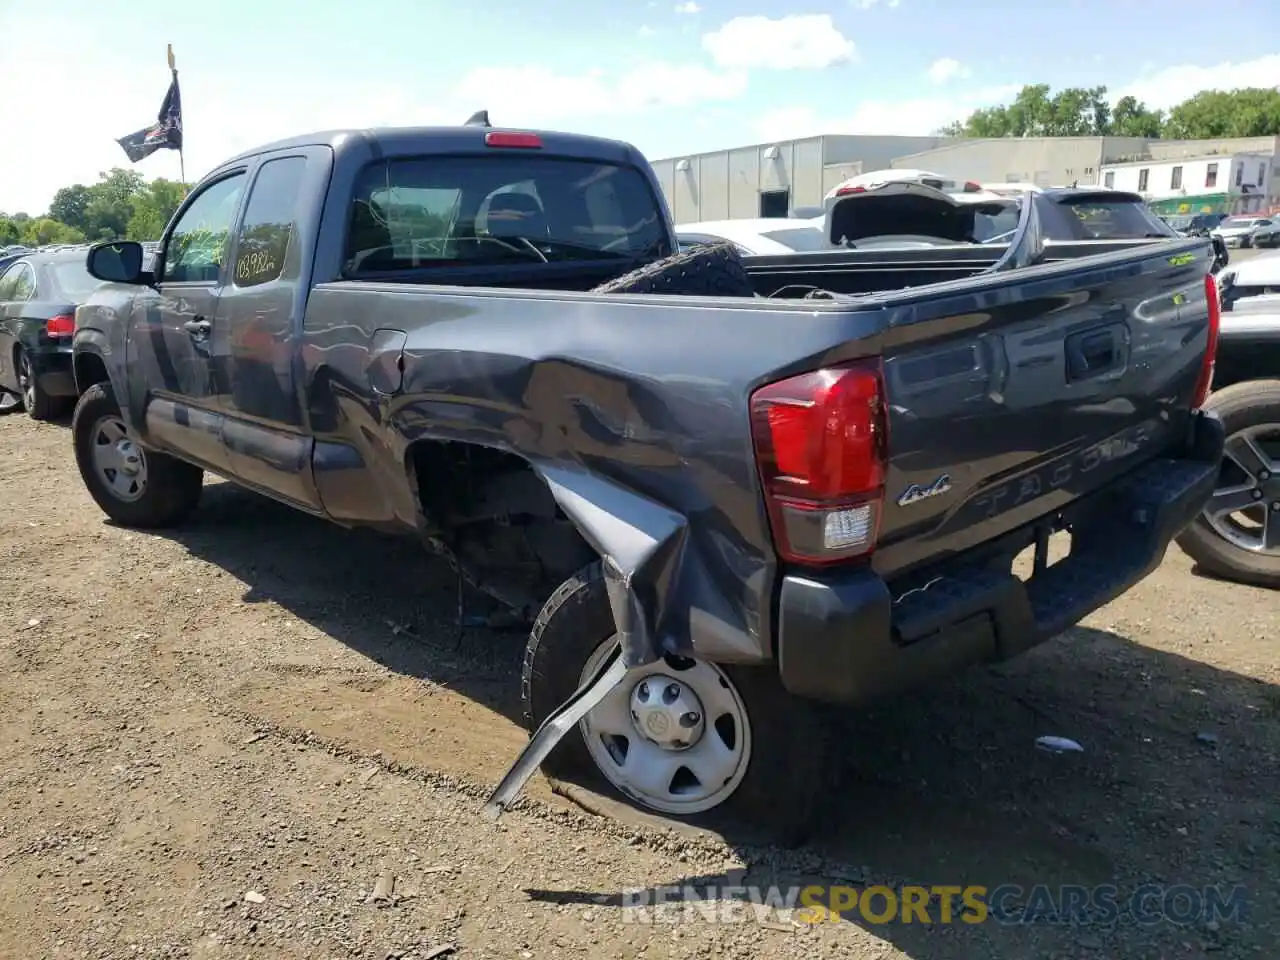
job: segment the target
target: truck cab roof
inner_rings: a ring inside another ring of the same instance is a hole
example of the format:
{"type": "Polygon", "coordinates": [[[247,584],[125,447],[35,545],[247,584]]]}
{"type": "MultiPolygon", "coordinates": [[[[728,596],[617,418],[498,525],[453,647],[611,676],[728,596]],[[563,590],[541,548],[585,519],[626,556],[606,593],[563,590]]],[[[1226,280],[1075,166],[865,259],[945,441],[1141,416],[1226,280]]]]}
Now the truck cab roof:
{"type": "MultiPolygon", "coordinates": [[[[622,141],[582,135],[548,131],[464,125],[447,127],[411,127],[355,128],[320,131],[283,139],[248,150],[220,164],[219,168],[233,165],[263,154],[310,146],[329,146],[337,155],[357,149],[383,156],[404,156],[423,153],[444,154],[504,148],[490,141],[512,136],[536,138],[544,151],[560,155],[577,156],[617,163],[647,166],[647,161],[636,148],[622,141]]],[[[507,149],[526,150],[530,147],[507,147],[507,149]]]]}

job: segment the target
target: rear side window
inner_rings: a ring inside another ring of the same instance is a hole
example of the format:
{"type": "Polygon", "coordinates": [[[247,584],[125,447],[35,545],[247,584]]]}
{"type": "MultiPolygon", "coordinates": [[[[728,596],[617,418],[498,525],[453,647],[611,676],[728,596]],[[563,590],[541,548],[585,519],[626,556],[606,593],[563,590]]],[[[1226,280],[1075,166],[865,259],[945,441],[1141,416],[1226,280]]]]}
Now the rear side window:
{"type": "Polygon", "coordinates": [[[20,299],[26,299],[14,296],[19,280],[28,269],[24,263],[17,263],[8,267],[0,276],[0,302],[13,301],[20,299]]]}
{"type": "Polygon", "coordinates": [[[243,288],[263,284],[279,278],[284,270],[295,230],[296,209],[306,164],[304,157],[287,157],[271,160],[262,165],[254,182],[237,239],[236,258],[232,278],[235,286],[243,288]]]}
{"type": "MultiPolygon", "coordinates": [[[[28,264],[19,264],[13,269],[17,272],[12,275],[13,284],[8,293],[7,299],[13,301],[26,301],[31,299],[35,291],[34,272],[28,264]]],[[[6,280],[11,277],[6,273],[6,280]]]]}
{"type": "Polygon", "coordinates": [[[668,255],[669,240],[662,210],[646,178],[634,168],[582,160],[505,155],[398,159],[372,164],[360,175],[353,198],[345,262],[348,276],[429,267],[619,259],[668,255]]]}

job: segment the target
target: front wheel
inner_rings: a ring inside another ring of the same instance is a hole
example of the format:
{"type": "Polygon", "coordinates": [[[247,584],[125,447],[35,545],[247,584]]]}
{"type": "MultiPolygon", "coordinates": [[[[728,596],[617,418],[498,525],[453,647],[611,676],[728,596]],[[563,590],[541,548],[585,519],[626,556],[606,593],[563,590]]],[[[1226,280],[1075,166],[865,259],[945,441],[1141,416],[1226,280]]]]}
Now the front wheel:
{"type": "Polygon", "coordinates": [[[100,508],[116,523],[135,528],[160,528],[173,525],[186,518],[197,506],[202,491],[203,471],[199,468],[161,453],[144,450],[129,437],[117,403],[109,385],[101,383],[90,386],[79,399],[72,419],[72,437],[77,464],[86,488],[100,508]]]}
{"type": "Polygon", "coordinates": [[[1216,490],[1200,516],[1179,536],[1177,543],[1205,572],[1239,583],[1280,588],[1280,379],[1237,383],[1211,395],[1204,408],[1218,413],[1226,432],[1225,454],[1216,490]]]}
{"type": "MultiPolygon", "coordinates": [[[[827,731],[816,705],[787,694],[770,667],[733,668],[687,658],[671,657],[633,669],[557,746],[544,763],[544,773],[564,780],[595,774],[615,791],[646,810],[718,828],[745,822],[787,845],[802,842],[813,822],[829,775],[827,731]]],[[[546,603],[530,635],[524,661],[522,692],[526,723],[531,731],[574,693],[617,642],[601,564],[595,562],[564,582],[546,603]]]]}

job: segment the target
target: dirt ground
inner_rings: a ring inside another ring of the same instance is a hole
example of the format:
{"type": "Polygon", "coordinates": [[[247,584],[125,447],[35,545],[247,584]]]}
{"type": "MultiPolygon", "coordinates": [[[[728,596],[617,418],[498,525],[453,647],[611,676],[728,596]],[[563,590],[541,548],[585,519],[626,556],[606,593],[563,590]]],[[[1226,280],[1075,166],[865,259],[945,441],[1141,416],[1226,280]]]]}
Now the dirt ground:
{"type": "Polygon", "coordinates": [[[496,826],[477,816],[482,801],[526,739],[515,717],[521,635],[457,628],[454,580],[413,545],[341,530],[214,481],[198,514],[184,529],[159,537],[110,527],[81,487],[65,427],[14,416],[0,420],[0,548],[8,575],[0,606],[0,957],[645,958],[1111,958],[1274,957],[1280,931],[1276,878],[1280,873],[1280,705],[1276,660],[1278,595],[1197,577],[1177,549],[1148,581],[1074,630],[1019,660],[846,720],[842,810],[814,845],[796,852],[746,846],[631,815],[600,817],[551,792],[541,777],[496,826]],[[731,878],[754,884],[1032,884],[1246,886],[1248,911],[1236,920],[1113,924],[874,924],[858,912],[818,925],[741,913],[686,915],[681,923],[642,924],[623,905],[626,891],[662,884],[723,884],[731,878]],[[1078,740],[1083,753],[1046,754],[1033,741],[1046,733],[1078,740]]]}

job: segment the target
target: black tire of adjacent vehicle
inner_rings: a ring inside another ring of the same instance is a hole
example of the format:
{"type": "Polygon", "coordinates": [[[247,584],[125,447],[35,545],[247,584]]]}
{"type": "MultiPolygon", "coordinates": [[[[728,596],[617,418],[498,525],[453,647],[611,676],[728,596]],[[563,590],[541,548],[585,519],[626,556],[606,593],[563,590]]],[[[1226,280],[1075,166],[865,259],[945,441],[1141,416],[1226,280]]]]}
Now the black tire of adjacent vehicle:
{"type": "Polygon", "coordinates": [[[18,355],[17,360],[20,365],[25,360],[27,364],[27,375],[31,378],[32,400],[29,405],[26,396],[21,397],[28,417],[37,421],[48,421],[54,419],[63,413],[67,407],[63,398],[51,396],[42,387],[22,349],[18,347],[18,355]]]}
{"type": "Polygon", "coordinates": [[[92,450],[94,426],[105,416],[119,415],[120,411],[109,384],[99,383],[89,387],[79,399],[73,416],[71,430],[76,461],[84,484],[97,504],[113,521],[128,527],[154,529],[175,525],[187,517],[198,506],[203,484],[203,472],[200,468],[166,455],[148,450],[145,454],[147,475],[146,490],[137,501],[123,501],[113,495],[103,482],[93,464],[92,450]]]}
{"type": "Polygon", "coordinates": [[[736,250],[730,242],[695,247],[654,262],[593,288],[595,293],[613,293],[748,297],[755,296],[754,287],[736,250]]]}
{"type": "Polygon", "coordinates": [[[21,395],[13,393],[9,391],[0,389],[0,415],[10,414],[23,409],[24,404],[21,395]]]}
{"type": "MultiPolygon", "coordinates": [[[[1177,543],[1199,566],[1204,572],[1236,583],[1280,589],[1280,557],[1263,556],[1235,546],[1218,535],[1201,515],[1177,538],[1177,543]]],[[[1269,423],[1280,424],[1280,380],[1260,380],[1237,383],[1212,394],[1205,406],[1222,419],[1227,436],[1253,426],[1269,423]]]]}
{"type": "MultiPolygon", "coordinates": [[[[793,696],[784,690],[773,667],[722,667],[745,704],[752,734],[752,752],[747,771],[738,789],[716,809],[685,821],[723,831],[745,827],[762,832],[769,841],[793,847],[806,840],[832,791],[831,736],[820,705],[793,696]]],[[[585,664],[598,645],[616,632],[601,565],[597,560],[566,580],[546,602],[531,632],[524,656],[521,690],[525,724],[531,733],[575,692],[585,664]]],[[[542,767],[554,779],[607,784],[591,757],[578,727],[562,738],[542,767]]],[[[608,792],[622,796],[611,784],[608,792]]]]}

